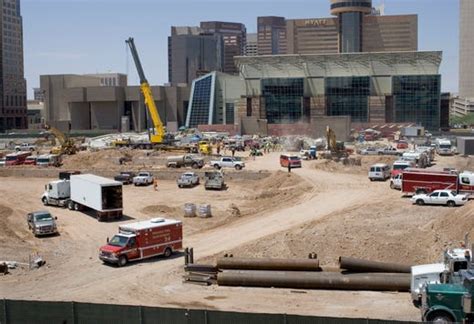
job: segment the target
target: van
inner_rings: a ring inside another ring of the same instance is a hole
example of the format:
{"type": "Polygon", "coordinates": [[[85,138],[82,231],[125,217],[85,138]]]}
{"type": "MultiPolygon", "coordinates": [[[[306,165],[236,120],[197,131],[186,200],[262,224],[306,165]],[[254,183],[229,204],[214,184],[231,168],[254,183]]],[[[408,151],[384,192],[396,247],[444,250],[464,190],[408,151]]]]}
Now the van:
{"type": "Polygon", "coordinates": [[[371,166],[369,171],[368,176],[371,181],[377,180],[381,180],[384,181],[390,178],[391,174],[391,172],[390,167],[386,164],[376,164],[372,166],[371,166]]]}
{"type": "Polygon", "coordinates": [[[282,154],[280,157],[280,163],[281,167],[285,167],[286,169],[290,164],[291,168],[301,168],[302,166],[301,159],[299,156],[295,155],[286,154],[282,154]]]}

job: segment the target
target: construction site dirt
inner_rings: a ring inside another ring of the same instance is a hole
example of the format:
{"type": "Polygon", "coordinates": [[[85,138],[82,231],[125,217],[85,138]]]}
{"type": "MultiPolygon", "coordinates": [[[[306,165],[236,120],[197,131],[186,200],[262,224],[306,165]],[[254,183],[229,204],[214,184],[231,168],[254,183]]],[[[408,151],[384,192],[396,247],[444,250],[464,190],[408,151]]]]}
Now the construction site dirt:
{"type": "MultiPolygon", "coordinates": [[[[42,205],[40,197],[49,178],[8,176],[8,169],[2,170],[0,181],[0,260],[27,262],[31,254],[40,254],[47,264],[37,270],[15,269],[9,275],[0,277],[0,298],[57,300],[216,309],[220,310],[298,314],[326,316],[389,319],[418,321],[421,313],[412,305],[409,293],[394,293],[225,287],[213,286],[204,287],[182,283],[184,258],[178,254],[169,259],[159,257],[130,264],[121,268],[105,265],[98,259],[98,249],[115,233],[119,224],[161,216],[179,219],[184,223],[184,246],[194,247],[196,263],[214,263],[217,258],[227,253],[242,257],[306,258],[310,252],[316,252],[322,266],[336,266],[340,255],[388,262],[418,264],[438,262],[445,247],[456,246],[468,231],[474,237],[472,216],[474,201],[458,208],[414,205],[398,191],[390,189],[388,182],[370,182],[367,177],[367,165],[378,162],[387,162],[388,157],[362,157],[362,166],[344,166],[340,163],[325,161],[303,161],[303,167],[287,173],[279,164],[279,153],[272,153],[248,160],[242,173],[259,175],[263,169],[266,176],[240,177],[227,181],[228,189],[224,191],[206,191],[202,185],[188,189],[179,189],[174,180],[159,180],[157,188],[124,186],[124,218],[120,221],[100,222],[84,213],[42,205]],[[60,235],[36,239],[26,225],[26,214],[34,210],[47,210],[57,217],[60,235]],[[211,204],[213,218],[184,218],[184,203],[211,204]]],[[[473,170],[474,162],[468,157],[438,157],[434,168],[453,167],[462,170],[473,170]]],[[[85,165],[66,159],[65,168],[120,169],[116,163],[103,158],[85,165]]],[[[88,161],[95,161],[94,153],[80,153],[88,161]]]]}

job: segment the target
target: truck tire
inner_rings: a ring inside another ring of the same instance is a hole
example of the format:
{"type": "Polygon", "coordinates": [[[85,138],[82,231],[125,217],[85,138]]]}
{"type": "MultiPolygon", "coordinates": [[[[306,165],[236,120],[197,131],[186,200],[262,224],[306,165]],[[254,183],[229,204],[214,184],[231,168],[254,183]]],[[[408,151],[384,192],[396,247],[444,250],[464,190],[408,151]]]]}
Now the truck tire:
{"type": "Polygon", "coordinates": [[[219,170],[220,168],[221,167],[217,164],[215,164],[214,167],[214,169],[219,170]]]}
{"type": "Polygon", "coordinates": [[[420,199],[419,198],[416,202],[417,205],[421,206],[425,204],[424,200],[420,199]]]}
{"type": "Polygon", "coordinates": [[[198,163],[193,163],[192,166],[193,169],[197,169],[199,167],[198,163]]]}
{"type": "Polygon", "coordinates": [[[169,258],[172,254],[172,249],[169,247],[167,247],[164,252],[164,257],[169,258]]]}
{"type": "Polygon", "coordinates": [[[179,188],[183,188],[183,187],[180,183],[178,186],[179,188]]]}
{"type": "Polygon", "coordinates": [[[42,202],[44,206],[47,206],[48,205],[48,201],[46,197],[44,197],[43,199],[42,197],[42,202]]]}
{"type": "Polygon", "coordinates": [[[430,314],[428,315],[427,320],[428,321],[432,323],[453,323],[455,322],[451,315],[449,313],[442,311],[437,311],[430,314]]]}
{"type": "Polygon", "coordinates": [[[118,264],[117,262],[118,267],[122,267],[126,265],[128,261],[126,257],[127,256],[120,256],[118,260],[118,264]]]}
{"type": "Polygon", "coordinates": [[[240,165],[236,165],[235,168],[237,170],[241,170],[242,168],[242,166],[240,165]]]}
{"type": "Polygon", "coordinates": [[[74,202],[71,200],[69,200],[67,204],[67,208],[70,210],[74,210],[74,202]]]}
{"type": "Polygon", "coordinates": [[[81,205],[77,203],[74,203],[74,210],[76,211],[80,211],[81,209],[81,205]]]}
{"type": "Polygon", "coordinates": [[[448,201],[447,204],[448,207],[455,207],[456,205],[454,201],[448,201]]]}

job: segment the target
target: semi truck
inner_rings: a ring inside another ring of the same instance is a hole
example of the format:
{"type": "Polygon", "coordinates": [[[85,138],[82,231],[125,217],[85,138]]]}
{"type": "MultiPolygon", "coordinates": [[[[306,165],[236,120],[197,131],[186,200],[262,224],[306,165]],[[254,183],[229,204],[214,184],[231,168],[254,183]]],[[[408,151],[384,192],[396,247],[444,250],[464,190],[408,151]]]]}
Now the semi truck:
{"type": "Polygon", "coordinates": [[[474,173],[466,171],[458,174],[456,171],[435,171],[411,168],[406,168],[402,174],[402,192],[405,194],[427,194],[435,190],[451,190],[457,193],[467,193],[469,194],[474,192],[474,173]]]}
{"type": "Polygon", "coordinates": [[[44,205],[50,205],[62,207],[66,207],[71,210],[82,211],[87,209],[92,210],[99,221],[104,221],[108,219],[121,219],[123,214],[122,189],[122,183],[105,178],[90,174],[81,174],[79,175],[71,175],[69,180],[65,179],[52,181],[45,186],[45,191],[41,198],[44,205]]]}
{"type": "Polygon", "coordinates": [[[119,226],[119,232],[110,239],[107,239],[107,244],[101,247],[99,251],[99,259],[106,263],[116,264],[121,267],[132,261],[140,260],[157,256],[162,255],[169,258],[173,252],[181,250],[182,248],[183,233],[182,222],[178,220],[159,218],[155,218],[149,220],[132,223],[119,226]]]}

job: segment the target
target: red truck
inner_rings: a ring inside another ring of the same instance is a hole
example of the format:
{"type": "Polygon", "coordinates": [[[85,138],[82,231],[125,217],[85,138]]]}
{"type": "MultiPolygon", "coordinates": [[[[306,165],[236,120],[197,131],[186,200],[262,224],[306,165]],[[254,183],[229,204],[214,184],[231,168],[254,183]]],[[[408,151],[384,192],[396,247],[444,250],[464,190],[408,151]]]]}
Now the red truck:
{"type": "Polygon", "coordinates": [[[8,154],[6,156],[6,160],[5,165],[8,166],[16,165],[20,165],[24,164],[27,157],[31,155],[31,152],[16,152],[18,153],[14,153],[8,154]]]}
{"type": "Polygon", "coordinates": [[[474,193],[474,173],[468,172],[457,173],[456,171],[434,171],[423,169],[406,168],[402,173],[402,192],[406,194],[416,194],[429,193],[435,190],[451,190],[460,193],[474,193]]]}
{"type": "Polygon", "coordinates": [[[101,247],[99,251],[99,259],[107,263],[117,264],[119,267],[126,265],[130,261],[140,260],[160,255],[168,257],[174,252],[182,249],[182,241],[183,237],[182,222],[178,220],[159,218],[155,218],[150,220],[142,221],[119,226],[119,233],[113,236],[112,240],[108,240],[107,244],[101,247]]]}

